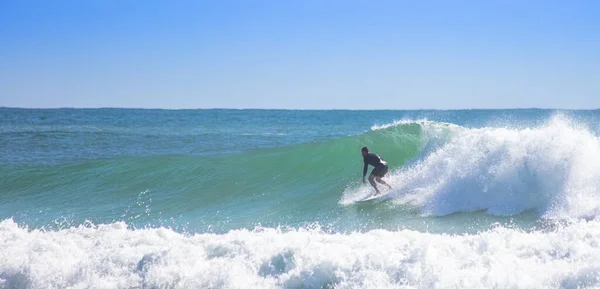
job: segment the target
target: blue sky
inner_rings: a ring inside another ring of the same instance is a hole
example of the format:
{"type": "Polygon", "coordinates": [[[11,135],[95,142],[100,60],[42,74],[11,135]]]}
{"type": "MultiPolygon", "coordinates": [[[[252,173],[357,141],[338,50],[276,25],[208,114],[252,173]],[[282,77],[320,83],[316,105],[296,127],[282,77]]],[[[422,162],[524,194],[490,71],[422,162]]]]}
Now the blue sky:
{"type": "Polygon", "coordinates": [[[101,0],[75,1],[25,1],[0,0],[0,106],[45,108],[52,107],[220,108],[353,109],[452,109],[475,108],[600,108],[600,2],[594,1],[210,1],[121,1],[101,0]]]}

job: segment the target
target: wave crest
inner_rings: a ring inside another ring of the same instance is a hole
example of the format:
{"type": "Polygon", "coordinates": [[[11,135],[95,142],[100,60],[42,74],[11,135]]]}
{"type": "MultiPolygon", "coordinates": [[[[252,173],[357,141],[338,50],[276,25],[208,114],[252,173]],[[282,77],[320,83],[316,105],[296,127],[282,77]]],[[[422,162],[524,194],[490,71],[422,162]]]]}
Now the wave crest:
{"type": "Polygon", "coordinates": [[[501,128],[466,128],[458,126],[448,126],[449,133],[441,135],[431,126],[425,127],[425,134],[433,144],[416,162],[394,173],[391,178],[396,188],[392,194],[394,202],[402,204],[410,203],[418,205],[424,215],[442,216],[454,213],[484,210],[490,214],[501,215],[512,215],[535,209],[543,218],[594,218],[600,211],[600,143],[597,137],[586,128],[574,123],[562,116],[555,116],[544,126],[536,128],[517,129],[501,128]]]}

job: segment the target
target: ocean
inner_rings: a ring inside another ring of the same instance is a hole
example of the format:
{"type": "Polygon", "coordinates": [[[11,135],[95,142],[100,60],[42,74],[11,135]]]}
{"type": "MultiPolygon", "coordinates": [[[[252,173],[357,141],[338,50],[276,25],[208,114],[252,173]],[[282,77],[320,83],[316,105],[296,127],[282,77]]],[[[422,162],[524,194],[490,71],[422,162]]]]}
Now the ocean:
{"type": "Polygon", "coordinates": [[[415,111],[283,110],[36,109],[0,108],[0,288],[600,288],[600,110],[421,110],[415,111]],[[382,198],[369,202],[357,202],[375,193],[372,187],[361,182],[363,165],[360,149],[366,145],[390,164],[386,180],[394,187],[382,198]]]}

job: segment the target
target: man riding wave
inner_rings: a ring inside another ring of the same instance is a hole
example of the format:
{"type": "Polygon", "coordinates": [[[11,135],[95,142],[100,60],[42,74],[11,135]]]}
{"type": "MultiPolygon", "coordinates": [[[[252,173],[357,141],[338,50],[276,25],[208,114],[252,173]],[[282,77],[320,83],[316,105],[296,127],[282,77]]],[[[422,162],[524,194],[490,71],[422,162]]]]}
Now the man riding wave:
{"type": "Polygon", "coordinates": [[[380,194],[375,181],[385,185],[391,189],[392,187],[384,181],[380,179],[386,175],[388,171],[388,167],[387,163],[376,154],[370,153],[368,147],[363,147],[361,151],[363,156],[364,162],[363,178],[362,179],[363,183],[366,183],[365,178],[368,168],[368,164],[374,167],[370,174],[368,179],[370,183],[376,190],[376,195],[380,194]]]}

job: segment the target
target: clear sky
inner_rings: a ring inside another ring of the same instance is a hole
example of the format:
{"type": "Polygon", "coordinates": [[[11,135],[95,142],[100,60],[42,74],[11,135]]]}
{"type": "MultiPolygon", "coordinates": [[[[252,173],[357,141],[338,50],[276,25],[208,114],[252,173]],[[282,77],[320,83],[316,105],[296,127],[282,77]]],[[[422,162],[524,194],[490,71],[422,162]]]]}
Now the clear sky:
{"type": "Polygon", "coordinates": [[[215,108],[358,109],[450,109],[473,108],[600,108],[600,1],[365,1],[335,1],[251,0],[245,1],[62,0],[50,1],[4,0],[0,3],[0,106],[45,108],[54,107],[215,108]]]}

